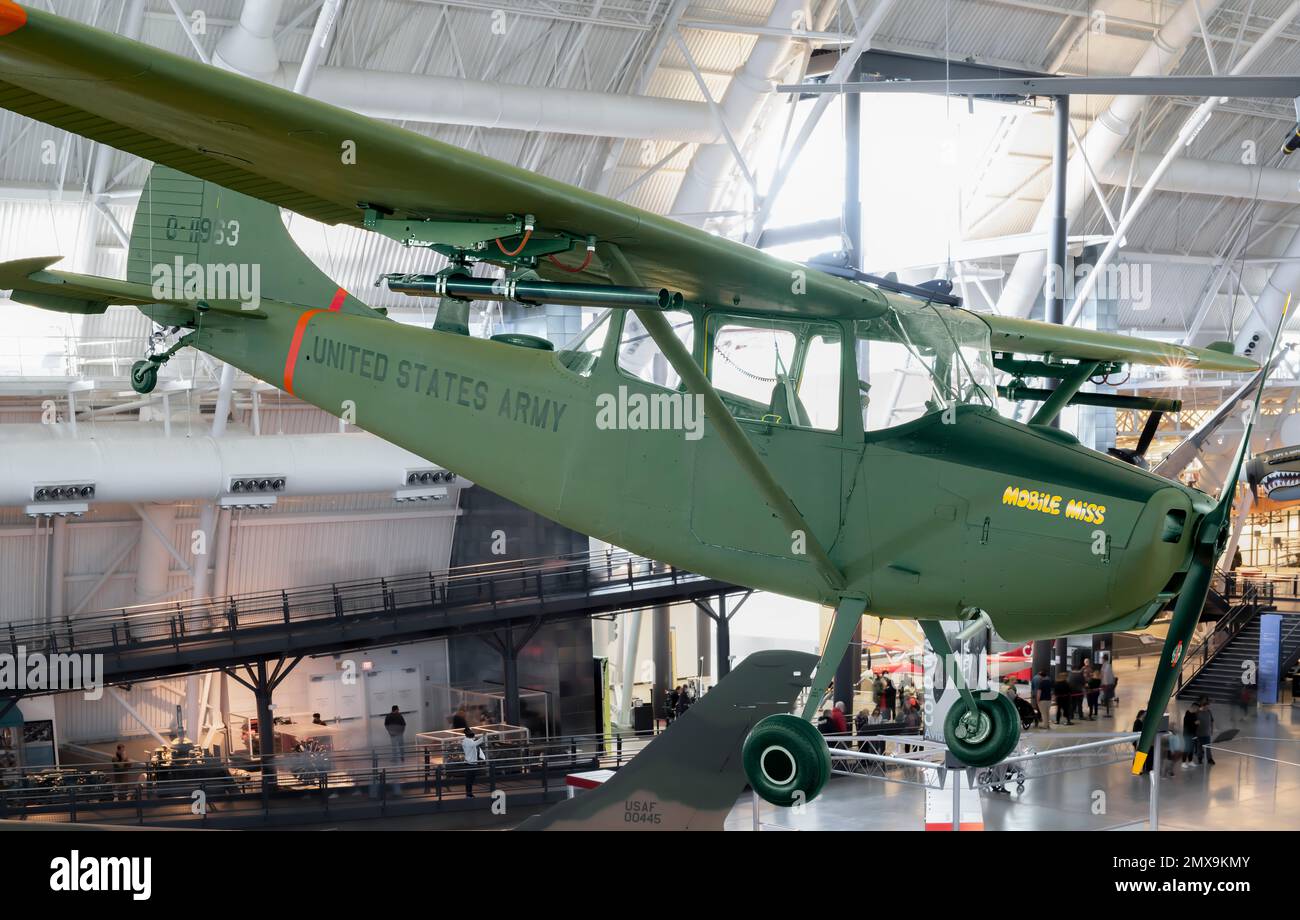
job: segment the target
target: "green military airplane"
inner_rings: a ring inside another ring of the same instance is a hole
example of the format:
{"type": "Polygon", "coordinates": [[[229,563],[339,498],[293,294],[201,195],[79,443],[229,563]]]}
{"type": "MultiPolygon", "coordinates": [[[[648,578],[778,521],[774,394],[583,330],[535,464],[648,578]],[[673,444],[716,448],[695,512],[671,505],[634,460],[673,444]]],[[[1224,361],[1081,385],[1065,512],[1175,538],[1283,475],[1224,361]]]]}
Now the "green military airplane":
{"type": "MultiPolygon", "coordinates": [[[[61,272],[50,257],[0,265],[0,286],[21,302],[77,314],[131,304],[179,338],[136,364],[132,384],[147,393],[161,365],[181,347],[197,348],[574,529],[715,578],[836,607],[833,624],[810,682],[804,718],[778,711],[755,725],[744,746],[745,770],[758,793],[781,805],[813,798],[829,775],[828,750],[809,722],[863,614],[918,619],[937,653],[952,655],[941,619],[992,625],[1008,640],[1141,628],[1175,597],[1175,614],[1148,710],[1163,713],[1181,654],[1201,611],[1235,489],[1235,472],[1220,500],[1086,448],[1050,424],[1065,405],[1120,399],[1082,392],[1082,384],[1133,364],[1249,373],[1259,366],[1222,345],[1199,349],[965,311],[945,292],[818,271],[503,163],[6,0],[0,0],[0,106],[157,162],[138,207],[125,282],[61,272]],[[448,256],[449,267],[435,275],[388,275],[389,289],[442,299],[432,331],[394,322],[326,279],[287,238],[278,207],[331,224],[350,224],[448,256]],[[468,304],[475,299],[607,307],[576,341],[559,350],[531,335],[468,336],[468,304]],[[924,413],[899,425],[872,387],[871,363],[902,358],[928,382],[924,413]],[[994,373],[1010,373],[1011,391],[1043,400],[1028,425],[998,415],[994,373]],[[1027,391],[1030,377],[1056,378],[1055,390],[1027,391]],[[650,349],[649,365],[627,356],[650,349]]],[[[971,693],[955,675],[961,698],[944,725],[954,755],[974,767],[998,762],[1018,743],[1018,716],[1004,695],[971,693]]],[[[1139,742],[1138,769],[1154,736],[1139,742]]]]}

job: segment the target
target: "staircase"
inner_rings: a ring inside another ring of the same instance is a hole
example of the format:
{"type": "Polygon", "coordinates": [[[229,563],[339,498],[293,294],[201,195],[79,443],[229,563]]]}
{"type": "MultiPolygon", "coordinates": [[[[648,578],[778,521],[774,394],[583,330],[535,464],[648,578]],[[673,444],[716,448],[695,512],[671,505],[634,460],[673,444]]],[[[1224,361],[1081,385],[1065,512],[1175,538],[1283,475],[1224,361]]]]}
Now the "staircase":
{"type": "Polygon", "coordinates": [[[1206,641],[1192,650],[1185,662],[1184,679],[1177,693],[1177,699],[1185,700],[1208,696],[1211,700],[1228,703],[1239,702],[1242,686],[1243,662],[1257,662],[1261,632],[1260,613],[1275,612],[1282,614],[1279,681],[1300,658],[1300,612],[1291,612],[1252,605],[1237,612],[1239,622],[1232,624],[1233,628],[1216,630],[1206,641]],[[1226,634],[1226,639],[1215,638],[1226,634]]]}

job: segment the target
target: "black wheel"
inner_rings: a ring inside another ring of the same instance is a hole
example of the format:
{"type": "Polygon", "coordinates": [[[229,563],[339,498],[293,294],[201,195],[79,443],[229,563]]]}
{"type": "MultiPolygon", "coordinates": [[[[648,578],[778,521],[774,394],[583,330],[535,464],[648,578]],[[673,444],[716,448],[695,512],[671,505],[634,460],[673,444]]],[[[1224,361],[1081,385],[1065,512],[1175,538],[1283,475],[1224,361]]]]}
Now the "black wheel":
{"type": "Polygon", "coordinates": [[[131,387],[137,392],[143,394],[151,393],[156,386],[158,377],[159,367],[156,363],[147,359],[143,359],[134,363],[131,370],[131,387]]]}
{"type": "Polygon", "coordinates": [[[758,795],[770,803],[784,807],[810,802],[818,795],[830,776],[831,764],[829,749],[817,728],[806,720],[789,714],[776,714],[763,719],[751,730],[744,743],[742,751],[743,765],[751,786],[758,795]]]}
{"type": "Polygon", "coordinates": [[[991,699],[976,698],[976,711],[971,714],[960,700],[954,703],[949,711],[944,724],[945,742],[954,755],[963,763],[973,767],[991,766],[1003,760],[1016,746],[1020,735],[1019,717],[1014,705],[1005,695],[998,693],[991,699]]]}

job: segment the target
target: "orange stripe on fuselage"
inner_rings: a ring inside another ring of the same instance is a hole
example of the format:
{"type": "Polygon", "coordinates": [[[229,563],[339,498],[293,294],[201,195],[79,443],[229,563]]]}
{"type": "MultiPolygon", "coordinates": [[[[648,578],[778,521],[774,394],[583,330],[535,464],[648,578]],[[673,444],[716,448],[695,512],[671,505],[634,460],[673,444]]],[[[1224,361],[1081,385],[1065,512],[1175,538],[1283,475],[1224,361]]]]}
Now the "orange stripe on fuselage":
{"type": "Polygon", "coordinates": [[[344,288],[339,287],[335,293],[328,309],[332,312],[339,312],[344,304],[348,295],[344,288]]]}
{"type": "Polygon", "coordinates": [[[28,20],[26,11],[20,6],[10,0],[0,0],[0,36],[11,34],[26,25],[28,20]]]}
{"type": "Polygon", "coordinates": [[[287,355],[283,377],[284,381],[284,390],[291,395],[295,395],[293,391],[293,374],[307,326],[313,316],[326,311],[319,309],[311,309],[303,312],[300,316],[295,327],[287,355]]]}

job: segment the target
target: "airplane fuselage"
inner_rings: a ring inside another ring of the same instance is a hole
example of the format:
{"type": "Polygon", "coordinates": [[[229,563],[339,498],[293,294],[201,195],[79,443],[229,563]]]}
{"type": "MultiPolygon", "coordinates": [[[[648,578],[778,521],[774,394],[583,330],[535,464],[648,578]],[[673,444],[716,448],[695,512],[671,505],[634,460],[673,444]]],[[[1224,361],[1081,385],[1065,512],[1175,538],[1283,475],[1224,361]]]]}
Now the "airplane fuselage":
{"type": "Polygon", "coordinates": [[[601,394],[662,395],[664,390],[623,373],[610,358],[612,343],[586,377],[567,368],[558,353],[414,327],[380,319],[274,304],[262,320],[209,313],[192,344],[547,517],[599,539],[709,576],[810,601],[833,604],[843,596],[865,598],[872,613],[887,617],[952,619],[976,607],[988,611],[1002,636],[1011,640],[1140,625],[1173,593],[1187,564],[1195,521],[1210,504],[1208,497],[1092,451],[1059,432],[1012,422],[989,410],[965,406],[867,435],[849,412],[839,432],[797,430],[742,419],[742,429],[848,581],[842,592],[831,589],[749,479],[736,473],[734,459],[710,423],[697,438],[682,431],[598,425],[601,394]]]}

